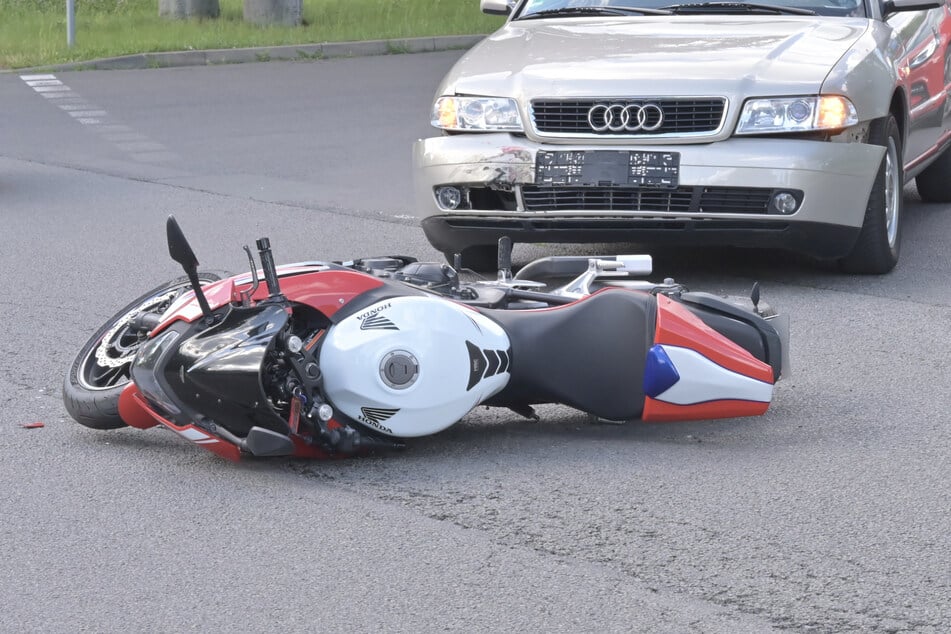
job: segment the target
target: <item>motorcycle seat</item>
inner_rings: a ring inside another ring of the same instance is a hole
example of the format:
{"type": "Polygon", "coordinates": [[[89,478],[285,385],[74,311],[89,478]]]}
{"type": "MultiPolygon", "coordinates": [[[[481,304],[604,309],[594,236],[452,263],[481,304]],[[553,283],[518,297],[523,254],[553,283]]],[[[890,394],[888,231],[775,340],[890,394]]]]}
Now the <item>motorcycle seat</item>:
{"type": "Polygon", "coordinates": [[[561,307],[537,310],[486,310],[481,311],[502,326],[508,334],[511,344],[509,372],[511,376],[509,383],[493,400],[493,405],[516,406],[547,402],[558,402],[609,420],[626,420],[640,417],[644,403],[643,377],[647,353],[653,342],[656,319],[656,298],[648,293],[617,289],[606,289],[586,298],[561,307]]]}

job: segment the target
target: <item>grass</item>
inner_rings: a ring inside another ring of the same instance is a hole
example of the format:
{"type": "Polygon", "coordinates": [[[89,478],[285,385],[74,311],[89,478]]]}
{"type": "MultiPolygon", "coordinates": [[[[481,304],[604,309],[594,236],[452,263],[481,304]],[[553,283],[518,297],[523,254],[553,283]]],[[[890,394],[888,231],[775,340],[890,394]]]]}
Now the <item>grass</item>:
{"type": "Polygon", "coordinates": [[[425,36],[488,33],[501,26],[502,18],[480,14],[476,0],[303,0],[304,25],[297,27],[259,27],[243,22],[243,0],[219,0],[221,15],[216,19],[169,20],[158,16],[158,0],[76,0],[76,45],[71,49],[66,46],[65,0],[0,0],[0,68],[20,68],[89,60],[135,53],[318,43],[326,42],[404,38],[425,36]]]}

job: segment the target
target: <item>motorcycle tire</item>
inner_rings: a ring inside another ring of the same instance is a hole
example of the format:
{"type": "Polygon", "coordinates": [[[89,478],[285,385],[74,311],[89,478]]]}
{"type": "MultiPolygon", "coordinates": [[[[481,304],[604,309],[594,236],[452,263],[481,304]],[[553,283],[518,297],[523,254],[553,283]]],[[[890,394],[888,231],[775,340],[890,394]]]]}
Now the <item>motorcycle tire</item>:
{"type": "MultiPolygon", "coordinates": [[[[128,304],[101,326],[82,348],[71,365],[63,384],[63,400],[66,410],[74,420],[87,427],[100,430],[116,429],[126,426],[118,412],[119,396],[131,380],[130,369],[137,350],[142,341],[134,331],[129,328],[129,321],[140,312],[162,312],[184,292],[190,290],[190,284],[187,277],[181,277],[154,288],[128,304]]],[[[199,279],[204,283],[213,282],[232,275],[222,271],[199,271],[199,279]]]]}

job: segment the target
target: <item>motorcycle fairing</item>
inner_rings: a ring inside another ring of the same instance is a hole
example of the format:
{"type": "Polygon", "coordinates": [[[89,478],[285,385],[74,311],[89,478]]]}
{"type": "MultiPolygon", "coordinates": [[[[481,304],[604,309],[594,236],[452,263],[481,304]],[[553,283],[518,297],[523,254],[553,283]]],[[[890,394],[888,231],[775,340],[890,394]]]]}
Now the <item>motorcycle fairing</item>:
{"type": "Polygon", "coordinates": [[[378,432],[390,436],[413,437],[436,433],[456,422],[473,408],[503,389],[509,380],[509,339],[499,325],[470,308],[432,296],[416,295],[383,299],[339,321],[323,338],[319,358],[327,399],[336,410],[378,432]]]}
{"type": "Polygon", "coordinates": [[[193,424],[180,425],[164,417],[149,405],[133,382],[122,391],[119,402],[119,412],[124,421],[131,426],[141,429],[147,429],[161,423],[187,440],[231,461],[236,462],[240,460],[241,451],[238,446],[193,424]]]}
{"type": "Polygon", "coordinates": [[[120,398],[120,415],[127,424],[142,429],[161,423],[185,438],[229,459],[236,459],[246,438],[255,426],[285,436],[288,431],[287,423],[274,411],[264,391],[261,377],[267,352],[273,347],[275,335],[283,329],[289,318],[285,305],[264,303],[250,308],[228,306],[220,320],[206,329],[197,324],[176,323],[144,344],[132,367],[133,383],[125,389],[120,398]]]}
{"type": "MultiPolygon", "coordinates": [[[[176,386],[170,391],[178,397],[183,414],[175,418],[193,419],[196,413],[224,427],[239,437],[246,437],[251,427],[258,426],[286,435],[290,432],[286,421],[279,417],[271,406],[262,382],[266,354],[273,348],[276,335],[282,331],[290,318],[284,304],[265,304],[252,307],[230,307],[222,320],[194,335],[185,337],[164,366],[153,370],[162,374],[167,385],[176,386]]],[[[142,385],[135,366],[132,374],[136,383],[142,385]]]]}
{"type": "Polygon", "coordinates": [[[681,405],[688,405],[710,401],[730,399],[769,402],[772,394],[772,384],[757,380],[727,369],[715,363],[694,350],[681,347],[656,344],[648,354],[648,374],[653,360],[664,356],[667,366],[677,371],[678,379],[668,386],[654,392],[647,391],[647,396],[670,403],[681,405]]]}
{"type": "MultiPolygon", "coordinates": [[[[238,445],[219,435],[212,434],[210,431],[193,424],[179,425],[164,417],[150,406],[134,383],[130,383],[123,391],[119,400],[119,413],[125,423],[137,429],[148,429],[160,424],[174,431],[187,440],[233,462],[238,462],[244,452],[238,445]]],[[[325,459],[342,457],[331,454],[296,434],[290,436],[293,446],[293,456],[302,458],[325,459]]]]}
{"type": "Polygon", "coordinates": [[[784,366],[788,365],[781,336],[775,327],[776,323],[768,321],[757,314],[709,293],[695,291],[682,293],[678,299],[680,303],[712,329],[730,339],[745,349],[756,358],[769,364],[773,370],[773,381],[778,380],[782,372],[784,366]]]}
{"type": "Polygon", "coordinates": [[[708,326],[698,317],[681,304],[661,294],[657,299],[657,317],[654,343],[673,345],[695,350],[720,365],[734,371],[773,384],[773,372],[769,365],[753,357],[751,353],[708,326]]]}
{"type": "MultiPolygon", "coordinates": [[[[318,263],[281,266],[277,268],[282,290],[286,296],[294,298],[295,302],[307,305],[330,317],[356,297],[383,285],[383,280],[358,272],[318,263]]],[[[251,289],[251,278],[228,278],[202,287],[210,308],[214,310],[233,302],[241,302],[241,291],[251,289]]],[[[202,317],[202,311],[194,294],[190,292],[185,294],[166,312],[164,321],[150,333],[153,337],[177,321],[193,322],[202,317]]],[[[268,292],[263,283],[252,296],[252,301],[260,301],[268,298],[268,292]]]]}
{"type": "Polygon", "coordinates": [[[763,414],[771,401],[774,378],[773,368],[752,356],[747,350],[715,331],[682,305],[664,296],[659,296],[654,344],[648,356],[644,382],[645,396],[642,418],[646,421],[669,421],[735,417],[763,414]]]}
{"type": "Polygon", "coordinates": [[[149,429],[160,424],[158,417],[147,405],[139,389],[135,384],[130,382],[123,390],[118,401],[118,412],[123,421],[129,426],[141,430],[149,429]]]}

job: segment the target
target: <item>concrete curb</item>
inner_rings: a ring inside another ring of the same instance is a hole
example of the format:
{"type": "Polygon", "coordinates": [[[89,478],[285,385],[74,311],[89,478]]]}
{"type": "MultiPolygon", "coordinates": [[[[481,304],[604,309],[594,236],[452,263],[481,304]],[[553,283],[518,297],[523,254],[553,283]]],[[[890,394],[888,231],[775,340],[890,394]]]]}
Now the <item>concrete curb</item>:
{"type": "Polygon", "coordinates": [[[44,71],[109,70],[158,68],[260,62],[279,60],[307,60],[349,57],[360,57],[391,54],[428,52],[469,48],[483,39],[486,35],[463,35],[346,42],[340,42],[231,49],[219,49],[135,54],[117,57],[47,66],[0,71],[18,73],[44,71]]]}

